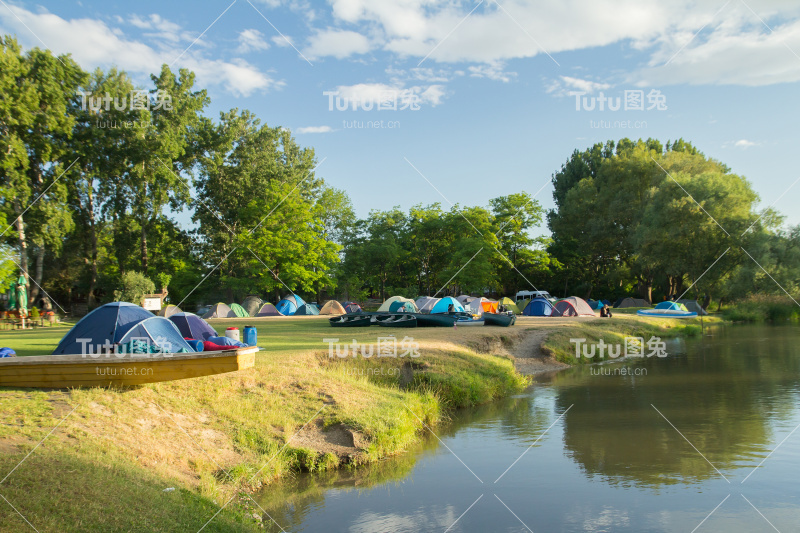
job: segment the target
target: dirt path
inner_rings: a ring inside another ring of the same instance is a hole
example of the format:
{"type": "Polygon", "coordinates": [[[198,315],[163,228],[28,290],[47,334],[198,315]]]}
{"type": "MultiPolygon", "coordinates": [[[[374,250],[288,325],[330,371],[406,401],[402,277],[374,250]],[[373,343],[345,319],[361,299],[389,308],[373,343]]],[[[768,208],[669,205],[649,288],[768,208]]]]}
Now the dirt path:
{"type": "Polygon", "coordinates": [[[509,351],[514,358],[515,369],[521,374],[530,375],[561,370],[570,366],[556,360],[542,351],[541,346],[544,341],[551,330],[543,329],[537,329],[526,332],[522,339],[512,346],[509,351]]]}

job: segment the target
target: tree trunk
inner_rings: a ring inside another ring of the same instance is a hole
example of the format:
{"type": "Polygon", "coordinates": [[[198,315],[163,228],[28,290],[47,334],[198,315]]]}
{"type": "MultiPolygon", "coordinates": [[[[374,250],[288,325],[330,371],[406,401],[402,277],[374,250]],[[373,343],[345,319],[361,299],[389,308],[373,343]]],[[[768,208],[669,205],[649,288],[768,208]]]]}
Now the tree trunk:
{"type": "Polygon", "coordinates": [[[91,180],[89,180],[87,194],[88,200],[87,205],[87,209],[89,217],[89,251],[90,277],[87,298],[87,305],[91,310],[95,303],[95,297],[94,293],[97,281],[97,237],[95,223],[94,200],[91,180]]]}
{"type": "Polygon", "coordinates": [[[709,305],[711,301],[711,295],[709,294],[705,294],[703,299],[702,308],[704,310],[706,310],[709,305]]]}
{"type": "Polygon", "coordinates": [[[29,279],[28,270],[27,242],[24,227],[24,223],[22,214],[20,214],[16,221],[20,256],[20,262],[19,264],[26,282],[26,289],[30,288],[30,283],[29,279]]]}
{"type": "Polygon", "coordinates": [[[141,225],[141,263],[142,273],[147,277],[148,265],[147,235],[146,222],[147,222],[145,217],[142,217],[140,225],[141,225]]]}
{"type": "Polygon", "coordinates": [[[42,281],[45,250],[44,243],[36,248],[36,262],[34,278],[35,283],[31,287],[29,298],[30,306],[34,305],[39,294],[42,281]]]}

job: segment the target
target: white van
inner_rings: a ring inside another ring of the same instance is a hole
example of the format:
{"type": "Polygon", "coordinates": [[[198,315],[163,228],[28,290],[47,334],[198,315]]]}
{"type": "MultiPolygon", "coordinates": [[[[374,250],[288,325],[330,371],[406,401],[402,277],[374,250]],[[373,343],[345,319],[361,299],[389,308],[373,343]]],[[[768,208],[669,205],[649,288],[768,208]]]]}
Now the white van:
{"type": "Polygon", "coordinates": [[[538,297],[544,298],[550,301],[555,301],[556,299],[550,295],[548,291],[517,291],[515,299],[518,301],[522,299],[532,299],[538,297]]]}

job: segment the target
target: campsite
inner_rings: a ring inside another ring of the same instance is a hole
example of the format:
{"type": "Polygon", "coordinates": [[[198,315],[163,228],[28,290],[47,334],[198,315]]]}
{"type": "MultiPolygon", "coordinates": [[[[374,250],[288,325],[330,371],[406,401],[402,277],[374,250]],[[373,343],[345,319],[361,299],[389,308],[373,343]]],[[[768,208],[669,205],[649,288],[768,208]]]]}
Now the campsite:
{"type": "Polygon", "coordinates": [[[0,532],[438,532],[537,531],[636,533],[794,531],[800,521],[795,475],[800,462],[800,200],[795,160],[797,85],[800,81],[800,10],[793,4],[624,4],[380,0],[117,3],[14,0],[0,7],[0,532]]]}

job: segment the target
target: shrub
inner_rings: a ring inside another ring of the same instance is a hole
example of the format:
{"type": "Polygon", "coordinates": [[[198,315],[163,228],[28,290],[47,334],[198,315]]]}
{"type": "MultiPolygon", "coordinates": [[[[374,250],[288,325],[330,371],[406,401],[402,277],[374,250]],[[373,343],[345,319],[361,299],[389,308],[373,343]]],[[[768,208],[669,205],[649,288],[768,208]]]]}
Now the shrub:
{"type": "Polygon", "coordinates": [[[760,322],[769,321],[774,322],[797,321],[800,317],[800,309],[788,296],[755,294],[738,301],[724,311],[725,318],[735,321],[754,322],[760,322]]]}
{"type": "Polygon", "coordinates": [[[114,300],[129,302],[140,306],[143,295],[155,292],[155,283],[143,274],[138,272],[130,271],[123,274],[121,284],[123,289],[114,291],[114,300]]]}

